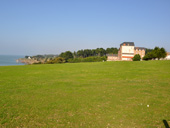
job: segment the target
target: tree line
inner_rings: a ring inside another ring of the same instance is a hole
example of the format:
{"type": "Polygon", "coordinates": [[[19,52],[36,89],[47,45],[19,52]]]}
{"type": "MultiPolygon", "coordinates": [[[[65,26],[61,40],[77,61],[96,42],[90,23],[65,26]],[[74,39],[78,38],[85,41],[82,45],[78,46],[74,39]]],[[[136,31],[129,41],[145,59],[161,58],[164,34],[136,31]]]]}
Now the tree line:
{"type": "Polygon", "coordinates": [[[111,47],[113,48],[109,48],[105,49],[103,48],[89,49],[79,50],[76,52],[75,50],[73,53],[70,51],[63,52],[58,56],[64,58],[67,62],[69,59],[78,58],[83,58],[97,56],[99,57],[106,56],[106,54],[118,54],[118,49],[116,48],[111,47]]]}
{"type": "Polygon", "coordinates": [[[72,58],[80,58],[78,57],[84,58],[92,56],[106,56],[106,54],[116,54],[118,53],[118,49],[116,48],[115,48],[111,47],[113,48],[109,48],[105,49],[103,48],[89,49],[79,50],[76,52],[74,51],[73,53],[69,51],[63,52],[58,56],[65,58],[66,58],[66,60],[71,57],[72,58]]]}
{"type": "Polygon", "coordinates": [[[102,48],[90,49],[83,49],[76,51],[73,52],[69,51],[63,52],[58,55],[43,55],[29,56],[25,56],[26,59],[30,58],[36,60],[40,62],[38,63],[48,63],[50,64],[55,63],[59,63],[72,62],[70,63],[79,62],[91,62],[102,61],[106,61],[107,57],[106,59],[106,54],[118,54],[118,49],[113,47],[109,48],[105,48],[107,49],[102,48]]]}
{"type": "Polygon", "coordinates": [[[163,48],[155,47],[154,49],[150,49],[150,51],[146,53],[146,54],[143,58],[143,60],[153,60],[157,59],[160,60],[161,58],[165,58],[167,54],[165,49],[162,47],[163,48]]]}
{"type": "MultiPolygon", "coordinates": [[[[41,62],[39,63],[59,63],[72,62],[70,63],[79,62],[91,62],[102,61],[106,61],[107,57],[106,58],[106,54],[118,54],[118,49],[113,47],[112,48],[108,48],[106,49],[102,48],[90,49],[84,49],[72,52],[70,51],[63,52],[58,55],[38,55],[30,57],[30,58],[36,60],[41,62]]],[[[166,52],[164,48],[155,47],[154,49],[146,49],[145,52],[146,53],[144,57],[143,56],[143,60],[153,60],[157,58],[158,60],[166,57],[166,52]]],[[[135,55],[133,59],[135,61],[139,61],[141,59],[140,55],[135,55]]],[[[25,56],[25,58],[28,58],[30,56],[25,56]]]]}

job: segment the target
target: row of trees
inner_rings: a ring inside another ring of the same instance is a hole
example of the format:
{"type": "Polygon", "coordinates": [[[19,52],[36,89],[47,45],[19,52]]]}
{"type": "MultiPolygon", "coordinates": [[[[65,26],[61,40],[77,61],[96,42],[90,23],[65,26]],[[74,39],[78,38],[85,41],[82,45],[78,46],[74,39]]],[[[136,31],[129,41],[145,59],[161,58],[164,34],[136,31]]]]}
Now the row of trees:
{"type": "Polygon", "coordinates": [[[26,59],[30,59],[29,58],[32,60],[38,61],[38,63],[61,63],[68,62],[69,59],[75,62],[77,61],[81,62],[94,61],[106,60],[102,58],[99,57],[104,57],[105,59],[106,54],[117,54],[119,49],[111,47],[113,48],[108,48],[106,49],[102,48],[90,49],[78,50],[76,53],[76,51],[72,53],[71,51],[62,52],[60,55],[51,55],[53,54],[47,55],[43,55],[29,56],[25,56],[26,59]],[[80,58],[80,59],[74,60],[72,60],[76,58],[80,58]],[[82,59],[83,58],[87,58],[87,59],[82,59]],[[90,58],[87,57],[92,57],[90,58]]]}
{"type": "Polygon", "coordinates": [[[151,59],[155,60],[157,58],[159,61],[161,58],[165,58],[167,53],[166,52],[164,48],[155,47],[155,48],[146,54],[143,58],[143,60],[153,60],[151,59]]]}
{"type": "MultiPolygon", "coordinates": [[[[164,48],[155,47],[154,49],[146,49],[145,53],[147,54],[143,57],[143,60],[153,60],[157,59],[160,60],[161,58],[165,58],[167,53],[166,52],[164,48]]],[[[140,61],[141,60],[141,56],[138,54],[133,57],[133,61],[140,61]]]]}
{"type": "MultiPolygon", "coordinates": [[[[30,58],[38,61],[42,63],[58,63],[73,62],[81,62],[98,61],[105,60],[106,56],[106,54],[118,54],[118,50],[119,49],[111,47],[113,48],[108,48],[106,49],[102,48],[90,49],[78,50],[77,52],[73,52],[73,53],[70,51],[62,52],[59,56],[57,55],[41,55],[33,56],[30,58]],[[100,58],[100,57],[104,57],[105,58],[100,58]],[[86,58],[88,59],[85,59],[86,58]]],[[[166,52],[164,48],[155,47],[154,49],[146,49],[145,53],[147,54],[143,57],[143,60],[150,60],[158,58],[158,61],[161,58],[165,58],[166,56],[166,52]]],[[[135,61],[139,61],[141,59],[140,55],[135,55],[133,59],[135,61]]],[[[25,58],[28,58],[30,56],[25,56],[25,58]]]]}
{"type": "Polygon", "coordinates": [[[114,47],[105,49],[104,48],[90,49],[78,50],[77,52],[73,52],[73,53],[70,51],[62,52],[59,56],[59,57],[53,59],[49,59],[51,60],[46,63],[56,63],[71,62],[93,62],[106,60],[106,57],[103,57],[107,55],[105,54],[116,54],[118,53],[118,49],[116,48],[112,48],[114,47]],[[88,59],[85,59],[86,58],[88,59]]]}
{"type": "Polygon", "coordinates": [[[67,61],[69,60],[67,59],[80,58],[84,58],[93,56],[97,56],[101,57],[102,56],[106,56],[106,54],[116,54],[118,53],[118,49],[116,48],[115,48],[111,47],[113,48],[108,48],[105,50],[104,48],[90,49],[78,50],[78,51],[73,53],[69,51],[63,52],[58,56],[61,57],[65,59],[67,61]]]}
{"type": "Polygon", "coordinates": [[[104,48],[90,49],[79,50],[76,52],[74,52],[74,56],[75,58],[80,57],[85,58],[91,56],[106,56],[106,54],[117,54],[118,53],[118,49],[116,48],[112,48],[114,47],[105,49],[104,48]]]}

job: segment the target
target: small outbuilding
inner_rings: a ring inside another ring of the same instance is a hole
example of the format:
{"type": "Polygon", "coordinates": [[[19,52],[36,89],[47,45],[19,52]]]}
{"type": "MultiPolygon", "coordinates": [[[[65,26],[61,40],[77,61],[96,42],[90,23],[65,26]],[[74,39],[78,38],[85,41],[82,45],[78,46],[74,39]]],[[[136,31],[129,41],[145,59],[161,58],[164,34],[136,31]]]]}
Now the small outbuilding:
{"type": "Polygon", "coordinates": [[[106,55],[107,57],[107,61],[118,61],[118,54],[108,54],[106,55]]]}

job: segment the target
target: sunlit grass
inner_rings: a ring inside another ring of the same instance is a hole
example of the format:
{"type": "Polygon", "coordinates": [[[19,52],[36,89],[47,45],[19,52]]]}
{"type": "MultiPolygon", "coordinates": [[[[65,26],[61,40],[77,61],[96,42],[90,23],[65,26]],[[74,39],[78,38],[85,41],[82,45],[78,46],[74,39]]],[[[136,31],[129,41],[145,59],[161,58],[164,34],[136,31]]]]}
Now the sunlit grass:
{"type": "Polygon", "coordinates": [[[163,120],[170,121],[170,61],[145,61],[141,62],[107,62],[85,63],[64,64],[44,65],[9,66],[0,66],[0,127],[67,127],[65,128],[71,127],[75,128],[84,127],[98,128],[111,127],[124,127],[128,128],[135,127],[164,127],[163,120]]]}

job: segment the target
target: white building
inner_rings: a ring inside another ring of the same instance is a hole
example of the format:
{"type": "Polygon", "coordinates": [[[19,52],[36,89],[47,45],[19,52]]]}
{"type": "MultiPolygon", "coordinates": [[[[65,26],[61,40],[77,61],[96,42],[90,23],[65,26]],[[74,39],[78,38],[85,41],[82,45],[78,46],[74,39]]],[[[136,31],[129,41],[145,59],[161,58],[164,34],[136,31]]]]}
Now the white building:
{"type": "Polygon", "coordinates": [[[166,60],[170,60],[170,52],[167,52],[167,56],[165,58],[166,60]]]}
{"type": "Polygon", "coordinates": [[[132,60],[132,59],[134,56],[134,42],[122,42],[124,43],[120,44],[120,48],[118,54],[119,60],[124,60],[128,61],[132,60]]]}
{"type": "Polygon", "coordinates": [[[108,58],[107,61],[119,61],[117,60],[122,61],[120,60],[127,61],[132,61],[132,57],[133,59],[134,55],[139,54],[141,57],[142,59],[145,55],[145,52],[146,48],[142,47],[135,47],[134,42],[124,42],[120,44],[120,49],[119,47],[118,55],[114,54],[108,54],[107,57],[108,58]]]}

